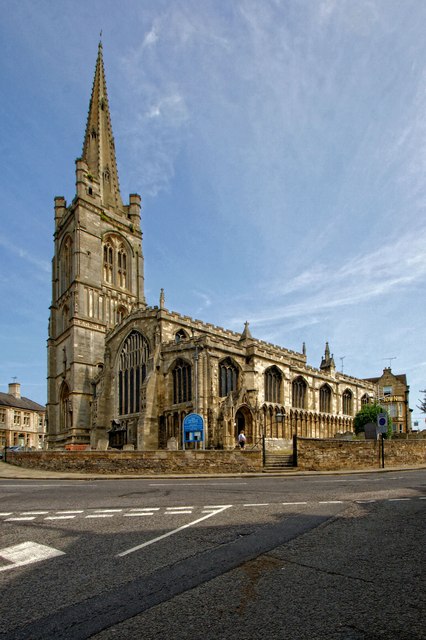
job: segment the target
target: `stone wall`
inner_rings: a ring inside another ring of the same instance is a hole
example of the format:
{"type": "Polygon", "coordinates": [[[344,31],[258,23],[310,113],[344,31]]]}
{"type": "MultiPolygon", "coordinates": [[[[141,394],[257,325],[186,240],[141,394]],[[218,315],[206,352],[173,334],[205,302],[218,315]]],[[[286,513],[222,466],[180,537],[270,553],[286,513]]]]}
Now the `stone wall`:
{"type": "MultiPolygon", "coordinates": [[[[381,456],[381,441],[364,441],[321,440],[315,439],[297,438],[297,468],[301,471],[307,470],[312,471],[318,470],[371,469],[382,467],[381,456]]],[[[426,464],[426,440],[384,440],[384,446],[385,468],[394,466],[407,467],[426,464]]]]}
{"type": "Polygon", "coordinates": [[[7,462],[19,466],[27,468],[34,468],[51,471],[109,474],[194,474],[262,472],[262,453],[258,451],[241,451],[237,449],[233,451],[196,450],[176,451],[87,451],[83,452],[69,451],[54,451],[7,453],[7,462]]]}

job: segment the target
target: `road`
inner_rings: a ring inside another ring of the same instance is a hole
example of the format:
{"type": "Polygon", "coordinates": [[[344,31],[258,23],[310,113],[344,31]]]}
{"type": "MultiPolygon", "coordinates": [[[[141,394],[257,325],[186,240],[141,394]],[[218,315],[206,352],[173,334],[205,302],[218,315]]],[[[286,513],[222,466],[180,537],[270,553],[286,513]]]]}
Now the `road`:
{"type": "Polygon", "coordinates": [[[82,480],[0,480],[1,506],[0,580],[2,584],[0,637],[22,639],[144,638],[153,639],[269,638],[358,640],[379,638],[409,640],[426,637],[425,569],[426,470],[404,472],[302,477],[260,477],[188,479],[82,480]]]}

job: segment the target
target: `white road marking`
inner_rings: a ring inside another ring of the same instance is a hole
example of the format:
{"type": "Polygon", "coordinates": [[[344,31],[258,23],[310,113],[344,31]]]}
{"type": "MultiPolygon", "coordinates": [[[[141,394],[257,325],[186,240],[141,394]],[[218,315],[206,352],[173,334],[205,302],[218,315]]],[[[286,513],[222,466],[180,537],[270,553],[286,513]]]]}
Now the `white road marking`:
{"type": "Polygon", "coordinates": [[[50,513],[47,511],[29,511],[27,512],[21,512],[20,516],[21,515],[23,516],[30,515],[44,515],[50,513]]]}
{"type": "Polygon", "coordinates": [[[57,514],[79,514],[84,513],[84,510],[63,510],[59,511],[56,511],[57,514]]]}
{"type": "Polygon", "coordinates": [[[282,505],[286,506],[299,505],[307,505],[307,502],[283,502],[282,505]]]}
{"type": "Polygon", "coordinates": [[[29,541],[9,547],[0,550],[0,558],[13,563],[7,566],[0,567],[0,572],[12,569],[62,555],[65,555],[65,553],[57,549],[29,541]]]}
{"type": "Polygon", "coordinates": [[[56,516],[49,516],[44,519],[46,520],[64,520],[73,519],[77,516],[73,515],[60,515],[56,516]]]}
{"type": "Polygon", "coordinates": [[[96,509],[95,508],[94,513],[117,513],[122,512],[122,509],[120,508],[118,509],[96,509]]]}
{"type": "Polygon", "coordinates": [[[155,514],[152,512],[144,511],[146,512],[141,512],[127,513],[123,515],[126,517],[131,517],[148,516],[152,516],[155,514]]]}
{"type": "Polygon", "coordinates": [[[117,557],[123,557],[127,555],[157,542],[194,525],[224,511],[226,509],[232,507],[232,505],[226,505],[216,511],[214,511],[196,520],[186,524],[180,527],[148,541],[127,550],[118,554],[117,553],[117,557]]]}
{"type": "Polygon", "coordinates": [[[132,512],[146,511],[148,512],[159,511],[160,509],[159,507],[155,507],[147,508],[149,507],[146,507],[142,508],[133,508],[129,510],[132,512]]]}
{"type": "Polygon", "coordinates": [[[249,503],[247,504],[243,504],[244,507],[248,507],[263,506],[269,506],[269,503],[249,503]]]}
{"type": "Polygon", "coordinates": [[[185,510],[171,511],[171,510],[165,512],[165,515],[175,515],[188,514],[192,514],[192,510],[185,510]]]}
{"type": "Polygon", "coordinates": [[[175,507],[166,507],[166,511],[170,511],[171,510],[175,511],[182,510],[191,509],[191,510],[195,507],[191,506],[177,506],[175,507]]]}
{"type": "Polygon", "coordinates": [[[374,499],[365,499],[363,500],[357,500],[354,502],[361,504],[373,503],[377,501],[374,499]]]}
{"type": "Polygon", "coordinates": [[[12,515],[13,512],[2,512],[1,511],[0,516],[4,517],[12,515]]]}
{"type": "Polygon", "coordinates": [[[84,517],[87,519],[106,518],[112,518],[114,514],[91,514],[84,517]]]}
{"type": "MultiPolygon", "coordinates": [[[[247,482],[224,482],[220,483],[216,482],[206,482],[200,483],[193,482],[189,483],[179,483],[179,486],[230,486],[243,485],[247,485],[247,482]]],[[[165,483],[150,483],[149,486],[154,486],[158,487],[167,486],[172,486],[176,487],[176,483],[169,483],[163,482],[165,483]]]]}
{"type": "Polygon", "coordinates": [[[405,501],[409,501],[412,499],[410,498],[391,498],[393,499],[388,499],[389,502],[405,501]]]}
{"type": "Polygon", "coordinates": [[[8,518],[5,520],[6,522],[11,521],[31,521],[35,519],[35,516],[26,516],[24,517],[12,517],[8,518]]]}
{"type": "Polygon", "coordinates": [[[318,504],[341,504],[344,502],[342,501],[337,500],[335,501],[319,501],[318,504]]]}

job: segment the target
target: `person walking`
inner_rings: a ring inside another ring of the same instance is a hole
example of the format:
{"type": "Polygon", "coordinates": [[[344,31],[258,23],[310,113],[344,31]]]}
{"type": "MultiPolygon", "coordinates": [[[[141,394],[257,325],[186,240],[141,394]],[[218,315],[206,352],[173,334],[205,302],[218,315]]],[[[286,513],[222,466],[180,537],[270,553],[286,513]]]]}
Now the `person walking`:
{"type": "Polygon", "coordinates": [[[246,441],[246,437],[243,430],[241,430],[238,436],[238,443],[242,451],[244,449],[246,441]]]}

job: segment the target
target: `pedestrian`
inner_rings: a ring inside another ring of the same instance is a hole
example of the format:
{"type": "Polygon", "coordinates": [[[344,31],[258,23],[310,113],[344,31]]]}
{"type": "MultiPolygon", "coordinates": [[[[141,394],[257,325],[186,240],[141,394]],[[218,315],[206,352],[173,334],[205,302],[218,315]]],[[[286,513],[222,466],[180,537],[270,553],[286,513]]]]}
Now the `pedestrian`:
{"type": "Polygon", "coordinates": [[[238,436],[238,443],[242,451],[244,449],[246,441],[246,437],[243,430],[241,430],[238,436]]]}

